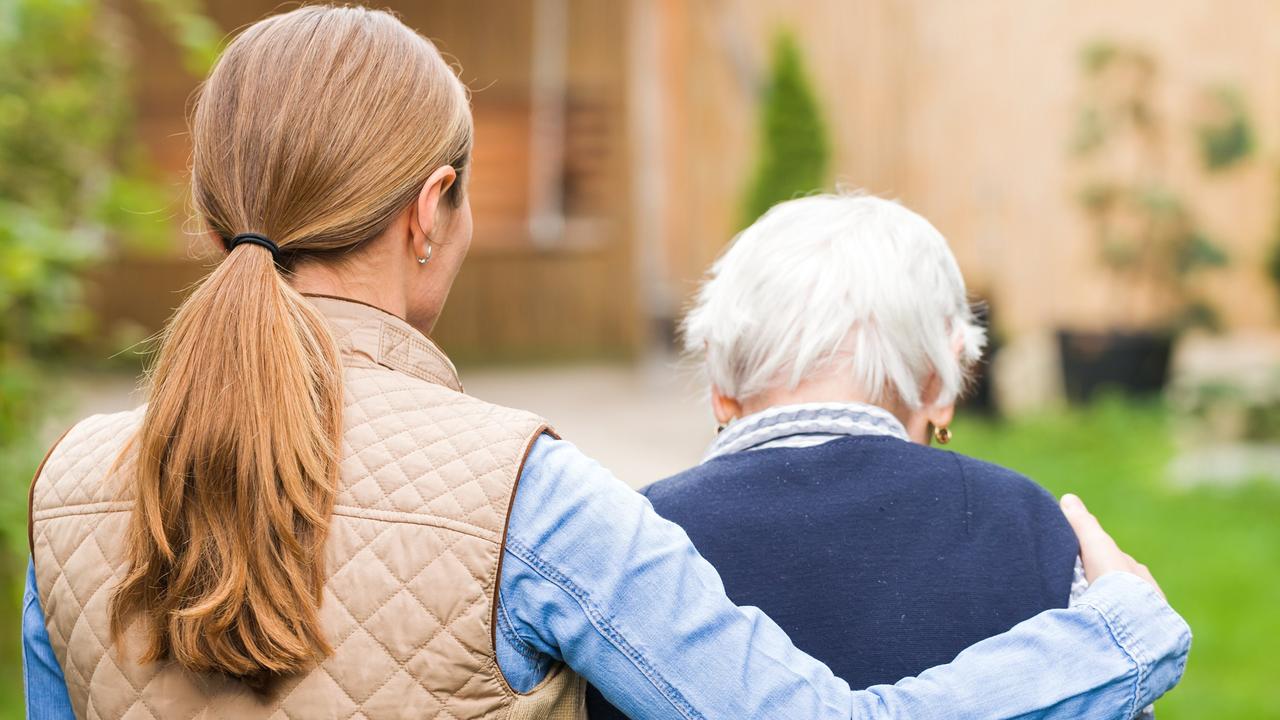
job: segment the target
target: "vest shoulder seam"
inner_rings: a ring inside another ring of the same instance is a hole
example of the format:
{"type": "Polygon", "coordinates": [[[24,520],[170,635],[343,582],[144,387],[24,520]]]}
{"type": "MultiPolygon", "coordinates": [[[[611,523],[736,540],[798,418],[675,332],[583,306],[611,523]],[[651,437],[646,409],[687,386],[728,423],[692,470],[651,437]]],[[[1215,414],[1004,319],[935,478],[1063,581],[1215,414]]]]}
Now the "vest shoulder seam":
{"type": "MultiPolygon", "coordinates": [[[[494,544],[498,543],[497,533],[482,527],[459,521],[432,515],[380,510],[344,505],[334,507],[334,515],[383,522],[429,526],[461,533],[494,544]]],[[[131,512],[134,506],[129,500],[117,500],[69,504],[40,510],[32,514],[32,521],[42,521],[75,516],[131,512]]]]}
{"type": "Polygon", "coordinates": [[[382,510],[343,504],[334,506],[333,515],[338,516],[392,523],[429,526],[461,533],[495,544],[499,542],[496,532],[473,524],[429,514],[382,510]]]}
{"type": "Polygon", "coordinates": [[[41,521],[71,516],[128,512],[133,509],[133,503],[125,500],[77,503],[42,509],[33,514],[33,520],[41,521]]]}

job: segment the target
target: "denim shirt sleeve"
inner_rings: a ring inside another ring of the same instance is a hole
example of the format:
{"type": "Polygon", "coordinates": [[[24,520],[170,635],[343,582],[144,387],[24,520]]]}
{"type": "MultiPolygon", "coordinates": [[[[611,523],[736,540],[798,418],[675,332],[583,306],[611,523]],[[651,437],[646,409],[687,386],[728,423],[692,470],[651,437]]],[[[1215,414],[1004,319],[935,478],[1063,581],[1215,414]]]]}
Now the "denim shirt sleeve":
{"type": "Polygon", "coordinates": [[[714,569],[698,555],[681,528],[659,517],[644,498],[567,442],[544,436],[536,442],[523,472],[510,519],[499,591],[499,665],[516,690],[528,690],[546,671],[549,661],[563,661],[597,687],[611,703],[633,718],[1014,718],[1129,718],[1180,680],[1191,640],[1187,625],[1148,585],[1132,575],[1117,573],[1100,578],[1072,608],[1048,611],[962,652],[954,661],[898,683],[853,691],[824,665],[795,648],[782,630],[758,609],[733,605],[714,569]]]}
{"type": "Polygon", "coordinates": [[[22,629],[24,684],[27,717],[31,720],[58,720],[74,718],[63,672],[53,652],[37,590],[34,562],[29,562],[23,600],[22,629]]]}

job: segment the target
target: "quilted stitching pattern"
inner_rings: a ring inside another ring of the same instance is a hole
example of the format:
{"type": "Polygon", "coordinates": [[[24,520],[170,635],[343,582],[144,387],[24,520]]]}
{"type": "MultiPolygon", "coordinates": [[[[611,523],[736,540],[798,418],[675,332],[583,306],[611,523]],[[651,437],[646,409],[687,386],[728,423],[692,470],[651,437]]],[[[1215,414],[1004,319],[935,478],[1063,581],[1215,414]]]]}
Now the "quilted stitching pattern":
{"type": "MultiPolygon", "coordinates": [[[[37,483],[33,508],[36,566],[51,639],[64,670],[77,715],[86,718],[268,717],[273,718],[440,718],[446,720],[499,717],[532,704],[510,692],[497,670],[490,628],[501,540],[515,480],[526,448],[544,425],[536,416],[487,404],[461,394],[452,366],[429,342],[371,310],[340,305],[333,327],[344,357],[346,408],[341,482],[327,548],[328,573],[321,614],[335,653],[312,672],[283,682],[267,697],[256,697],[237,684],[218,677],[194,677],[167,663],[142,666],[130,660],[139,629],[131,627],[121,652],[109,645],[106,618],[110,592],[126,571],[121,545],[132,503],[129,489],[109,470],[141,423],[144,409],[90,418],[76,426],[53,453],[37,483]]],[[[563,717],[580,717],[581,683],[567,671],[539,691],[537,705],[572,707],[563,717]]]]}

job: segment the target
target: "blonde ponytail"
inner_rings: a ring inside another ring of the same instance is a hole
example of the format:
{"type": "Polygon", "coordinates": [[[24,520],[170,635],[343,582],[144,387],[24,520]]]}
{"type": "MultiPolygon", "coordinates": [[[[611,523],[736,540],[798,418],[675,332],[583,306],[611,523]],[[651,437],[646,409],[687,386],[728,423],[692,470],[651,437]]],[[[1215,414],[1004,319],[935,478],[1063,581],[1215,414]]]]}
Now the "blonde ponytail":
{"type": "Polygon", "coordinates": [[[243,245],[232,252],[179,309],[169,327],[153,377],[150,401],[136,446],[137,508],[130,545],[132,570],[117,592],[112,616],[114,633],[122,630],[126,617],[139,610],[154,628],[144,662],[170,657],[193,671],[216,671],[243,677],[294,672],[330,652],[317,618],[324,572],[321,554],[335,493],[342,406],[341,381],[335,347],[322,317],[281,279],[267,250],[243,245]]]}
{"type": "Polygon", "coordinates": [[[150,400],[141,429],[131,446],[135,503],[127,546],[129,571],[111,599],[111,631],[116,641],[136,619],[145,626],[144,662],[171,659],[190,671],[224,673],[253,683],[304,670],[331,652],[318,615],[327,571],[322,556],[337,487],[343,410],[341,372],[335,344],[324,318],[287,283],[287,270],[298,262],[323,262],[376,236],[411,202],[431,172],[445,163],[464,169],[471,145],[471,122],[464,89],[431,44],[386,13],[357,8],[305,7],[252,25],[229,46],[203,88],[193,120],[193,199],[203,219],[225,245],[239,233],[258,233],[279,245],[278,259],[266,243],[237,245],[181,306],[167,328],[151,379],[150,400]]]}

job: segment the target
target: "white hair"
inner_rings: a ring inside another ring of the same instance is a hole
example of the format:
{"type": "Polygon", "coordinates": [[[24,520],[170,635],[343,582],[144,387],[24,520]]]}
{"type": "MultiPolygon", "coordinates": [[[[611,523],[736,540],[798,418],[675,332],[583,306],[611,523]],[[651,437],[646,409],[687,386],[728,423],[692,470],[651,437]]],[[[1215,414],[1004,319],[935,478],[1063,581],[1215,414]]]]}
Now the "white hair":
{"type": "Polygon", "coordinates": [[[927,220],[895,202],[861,194],[811,196],[778,204],[736,237],[725,253],[714,263],[683,323],[685,348],[691,354],[704,356],[710,382],[724,395],[743,400],[777,388],[795,389],[804,378],[846,362],[856,387],[874,403],[896,398],[914,410],[922,405],[922,392],[930,373],[936,373],[941,386],[935,404],[952,403],[961,393],[985,343],[985,332],[975,321],[958,265],[942,235],[927,220]]]}

